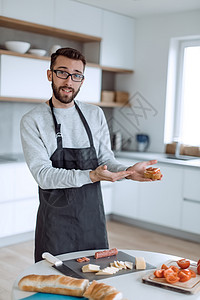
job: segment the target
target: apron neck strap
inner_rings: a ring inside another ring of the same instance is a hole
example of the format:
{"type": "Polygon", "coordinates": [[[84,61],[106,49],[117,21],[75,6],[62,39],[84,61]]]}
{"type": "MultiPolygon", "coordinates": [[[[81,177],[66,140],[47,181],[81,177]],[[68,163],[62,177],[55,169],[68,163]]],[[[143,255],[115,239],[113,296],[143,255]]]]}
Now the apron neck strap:
{"type": "Polygon", "coordinates": [[[50,106],[52,114],[55,127],[55,130],[57,138],[57,145],[60,150],[62,147],[62,143],[61,128],[61,124],[58,124],[53,111],[53,108],[52,97],[49,101],[50,106]]]}
{"type": "MultiPolygon", "coordinates": [[[[57,136],[57,140],[58,148],[62,148],[62,139],[61,132],[60,127],[61,129],[61,124],[58,124],[55,116],[53,110],[53,108],[52,97],[49,101],[50,106],[52,114],[55,127],[56,134],[57,136]]],[[[76,103],[74,100],[74,103],[77,110],[85,128],[89,139],[90,145],[92,147],[94,146],[93,141],[92,134],[88,124],[84,116],[79,107],[76,103]]]]}
{"type": "Polygon", "coordinates": [[[94,146],[93,141],[92,134],[88,124],[82,112],[76,102],[74,101],[75,106],[77,110],[82,121],[85,128],[90,142],[90,146],[92,147],[94,146]]]}

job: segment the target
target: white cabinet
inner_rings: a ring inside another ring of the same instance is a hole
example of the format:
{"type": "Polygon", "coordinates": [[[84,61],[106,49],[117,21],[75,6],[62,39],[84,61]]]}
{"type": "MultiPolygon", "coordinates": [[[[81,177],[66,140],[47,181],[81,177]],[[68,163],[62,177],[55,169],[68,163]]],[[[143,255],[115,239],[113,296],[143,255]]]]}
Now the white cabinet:
{"type": "Polygon", "coordinates": [[[185,170],[184,171],[184,178],[183,191],[183,195],[184,199],[191,200],[199,201],[200,203],[200,170],[198,169],[187,169],[185,170]]]}
{"type": "Polygon", "coordinates": [[[126,217],[133,218],[137,218],[138,216],[138,208],[139,188],[139,184],[133,181],[124,179],[124,180],[114,183],[113,204],[113,212],[114,214],[126,217]]]}
{"type": "MultiPolygon", "coordinates": [[[[13,168],[11,164],[3,164],[1,165],[0,166],[0,188],[1,191],[0,196],[0,205],[1,203],[2,202],[11,201],[14,197],[14,192],[13,187],[14,177],[13,168]]],[[[0,228],[2,228],[1,226],[0,228]]]]}
{"type": "Polygon", "coordinates": [[[133,70],[134,66],[134,59],[135,53],[134,48],[135,32],[135,22],[132,18],[121,15],[107,11],[103,11],[103,29],[101,46],[100,55],[100,64],[103,66],[113,67],[120,68],[129,69],[133,70]]]}
{"type": "MultiPolygon", "coordinates": [[[[3,238],[18,234],[23,233],[34,231],[35,227],[37,210],[39,201],[37,185],[30,172],[25,162],[21,163],[14,163],[0,164],[0,187],[1,191],[0,206],[0,238],[3,238]]],[[[1,241],[0,244],[1,247],[1,241]]]]}
{"type": "Polygon", "coordinates": [[[102,15],[102,10],[93,6],[88,5],[69,0],[55,0],[55,20],[54,27],[60,28],[62,29],[80,33],[94,36],[101,37],[102,15]]]}
{"type": "Polygon", "coordinates": [[[21,199],[26,199],[35,197],[36,199],[38,196],[38,186],[32,175],[29,170],[26,164],[24,163],[17,163],[19,164],[15,164],[15,178],[13,188],[14,186],[14,197],[16,200],[21,199]]]}
{"type": "Polygon", "coordinates": [[[102,194],[104,206],[105,214],[108,215],[112,213],[112,205],[113,189],[113,183],[104,181],[101,181],[102,194]]]}
{"type": "Polygon", "coordinates": [[[47,99],[51,97],[51,84],[47,78],[47,69],[49,69],[49,61],[44,60],[21,57],[8,55],[0,55],[0,78],[1,82],[0,91],[0,96],[11,97],[29,98],[38,99],[47,99]]]}
{"type": "Polygon", "coordinates": [[[2,15],[8,17],[26,21],[40,24],[49,26],[53,26],[54,14],[54,0],[33,0],[35,1],[29,0],[2,0],[2,15]]]}
{"type": "Polygon", "coordinates": [[[139,219],[156,224],[163,225],[169,227],[180,229],[181,221],[182,192],[182,169],[177,167],[172,166],[160,165],[161,170],[164,178],[160,181],[148,182],[141,184],[140,189],[139,212],[139,219]]]}
{"type": "Polygon", "coordinates": [[[79,100],[85,102],[100,102],[101,98],[101,88],[102,72],[100,68],[86,66],[84,74],[85,78],[82,86],[81,87],[80,91],[76,97],[76,100],[79,100]]]}
{"type": "Polygon", "coordinates": [[[36,220],[37,211],[38,207],[38,199],[36,198],[27,198],[29,199],[24,199],[17,201],[16,200],[12,207],[13,213],[13,218],[12,222],[14,225],[12,235],[26,232],[30,232],[35,230],[36,220]]]}
{"type": "MultiPolygon", "coordinates": [[[[138,212],[138,206],[139,190],[139,186],[138,182],[135,182],[131,180],[124,179],[114,183],[113,198],[113,214],[131,218],[137,218],[138,212]]],[[[120,163],[128,167],[136,163],[135,161],[126,159],[117,159],[120,163]]]]}
{"type": "Polygon", "coordinates": [[[188,169],[184,170],[183,198],[182,217],[182,229],[186,231],[191,232],[198,234],[200,234],[200,180],[200,173],[199,169],[188,169]]]}

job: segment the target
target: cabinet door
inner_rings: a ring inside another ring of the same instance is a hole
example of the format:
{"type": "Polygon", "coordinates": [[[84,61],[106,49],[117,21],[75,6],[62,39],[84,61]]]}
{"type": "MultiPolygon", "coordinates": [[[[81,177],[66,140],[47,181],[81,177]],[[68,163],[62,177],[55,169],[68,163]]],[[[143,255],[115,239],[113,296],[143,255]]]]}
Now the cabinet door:
{"type": "MultiPolygon", "coordinates": [[[[139,189],[139,183],[135,181],[124,179],[125,180],[118,181],[114,183],[113,200],[113,213],[122,216],[132,218],[138,218],[138,211],[139,189]]],[[[132,160],[128,159],[117,158],[118,161],[125,166],[130,166],[135,164],[137,162],[132,160]]]]}
{"type": "Polygon", "coordinates": [[[49,61],[33,59],[31,58],[20,57],[7,55],[1,55],[1,59],[0,66],[1,67],[0,74],[1,81],[0,94],[1,96],[10,97],[32,98],[35,99],[47,99],[51,97],[51,85],[47,78],[47,69],[49,69],[49,61]]]}
{"type": "Polygon", "coordinates": [[[162,225],[179,229],[181,226],[181,216],[182,194],[182,178],[183,172],[181,168],[170,166],[164,165],[160,166],[163,176],[162,180],[160,181],[142,183],[140,186],[139,216],[141,220],[142,220],[156,224],[162,225]]]}
{"type": "Polygon", "coordinates": [[[183,195],[184,199],[199,201],[200,203],[200,173],[199,169],[194,169],[194,168],[192,169],[185,169],[184,172],[184,176],[183,195]]]}
{"type": "Polygon", "coordinates": [[[195,234],[200,234],[200,202],[191,201],[186,199],[184,199],[183,204],[181,228],[182,229],[188,232],[197,233],[195,234]]]}
{"type": "Polygon", "coordinates": [[[15,201],[17,200],[35,198],[35,199],[39,198],[38,193],[38,186],[32,175],[29,170],[26,164],[27,163],[16,163],[15,166],[14,173],[15,177],[14,188],[14,197],[15,201]]]}
{"type": "Polygon", "coordinates": [[[13,221],[14,217],[13,203],[11,202],[6,203],[6,202],[0,204],[0,238],[3,237],[9,236],[13,234],[14,229],[14,225],[13,221]]]}
{"type": "Polygon", "coordinates": [[[93,67],[88,67],[86,66],[84,74],[85,78],[85,79],[79,93],[78,94],[76,98],[76,100],[79,100],[85,102],[100,102],[101,96],[101,81],[102,73],[101,69],[93,67]]]}
{"type": "Polygon", "coordinates": [[[113,184],[110,182],[102,181],[101,184],[103,200],[105,213],[107,216],[107,214],[111,214],[112,212],[112,204],[113,188],[113,184]]]}
{"type": "Polygon", "coordinates": [[[124,179],[124,180],[114,183],[113,204],[113,212],[114,214],[126,217],[133,218],[138,218],[138,208],[139,188],[139,183],[129,180],[124,179]]]}
{"type": "Polygon", "coordinates": [[[53,26],[53,20],[54,4],[54,0],[33,0],[35,1],[29,0],[3,0],[2,15],[8,17],[23,20],[25,21],[32,22],[44,25],[53,26]]]}
{"type": "Polygon", "coordinates": [[[14,196],[14,188],[13,190],[14,181],[13,164],[0,164],[0,190],[1,188],[0,197],[0,202],[10,201],[13,200],[14,196]]]}
{"type": "Polygon", "coordinates": [[[60,0],[55,2],[55,22],[54,26],[62,29],[71,31],[85,34],[94,36],[101,37],[102,10],[88,5],[69,0],[60,0]]]}
{"type": "Polygon", "coordinates": [[[134,42],[135,36],[134,29],[135,23],[134,19],[107,11],[103,11],[103,29],[100,56],[100,63],[102,66],[106,66],[119,68],[132,69],[134,68],[134,55],[135,57],[134,42]]]}
{"type": "Polygon", "coordinates": [[[17,234],[34,231],[35,230],[36,218],[38,206],[38,200],[35,198],[31,199],[27,199],[18,201],[14,203],[13,204],[13,212],[14,216],[13,221],[12,221],[14,225],[13,234],[17,234]]]}

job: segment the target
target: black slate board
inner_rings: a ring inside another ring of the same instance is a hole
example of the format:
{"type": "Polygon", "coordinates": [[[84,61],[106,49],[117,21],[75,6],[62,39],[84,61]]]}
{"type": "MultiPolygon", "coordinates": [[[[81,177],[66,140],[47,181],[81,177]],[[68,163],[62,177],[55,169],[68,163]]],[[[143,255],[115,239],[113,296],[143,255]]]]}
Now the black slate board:
{"type": "MultiPolygon", "coordinates": [[[[89,280],[90,281],[95,280],[99,280],[116,276],[123,275],[130,273],[136,272],[142,270],[136,269],[135,268],[135,257],[131,256],[127,254],[122,251],[119,251],[117,255],[109,257],[96,259],[95,260],[94,256],[88,256],[89,259],[90,257],[90,261],[81,263],[77,262],[76,259],[67,260],[63,261],[64,265],[65,265],[76,273],[78,278],[84,278],[89,280]],[[124,261],[128,261],[133,263],[133,269],[131,270],[128,269],[124,270],[120,270],[120,271],[114,274],[110,275],[95,275],[95,273],[83,273],[81,269],[83,265],[92,264],[100,265],[100,270],[111,265],[109,264],[115,261],[113,260],[124,261]]],[[[146,263],[146,270],[151,269],[155,269],[156,267],[146,263]]]]}

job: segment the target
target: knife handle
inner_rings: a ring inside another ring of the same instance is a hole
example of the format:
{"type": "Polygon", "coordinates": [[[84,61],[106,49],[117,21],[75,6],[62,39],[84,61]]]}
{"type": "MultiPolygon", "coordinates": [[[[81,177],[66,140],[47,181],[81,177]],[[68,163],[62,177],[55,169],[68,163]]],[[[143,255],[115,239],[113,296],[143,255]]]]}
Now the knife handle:
{"type": "Polygon", "coordinates": [[[57,258],[51,254],[47,252],[45,252],[42,254],[42,258],[51,263],[55,265],[56,266],[62,265],[62,261],[57,258]]]}

